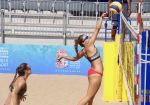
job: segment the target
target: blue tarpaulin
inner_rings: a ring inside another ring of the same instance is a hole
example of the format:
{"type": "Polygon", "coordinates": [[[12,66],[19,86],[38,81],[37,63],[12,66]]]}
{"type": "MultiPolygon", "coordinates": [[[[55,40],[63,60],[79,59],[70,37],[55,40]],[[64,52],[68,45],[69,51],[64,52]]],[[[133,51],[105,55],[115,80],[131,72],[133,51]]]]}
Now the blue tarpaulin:
{"type": "Polygon", "coordinates": [[[146,46],[146,35],[146,31],[142,33],[142,43],[141,54],[142,52],[141,60],[142,64],[141,65],[141,97],[142,95],[141,100],[141,105],[144,105],[144,101],[145,98],[145,103],[146,103],[145,105],[149,105],[150,105],[150,37],[150,31],[148,31],[148,40],[147,38],[148,43],[147,44],[148,46],[146,46]],[[146,51],[146,47],[147,47],[147,53],[146,51]],[[148,54],[149,54],[149,55],[145,55],[147,54],[146,53],[148,54]],[[146,76],[145,74],[146,72],[146,76]]]}

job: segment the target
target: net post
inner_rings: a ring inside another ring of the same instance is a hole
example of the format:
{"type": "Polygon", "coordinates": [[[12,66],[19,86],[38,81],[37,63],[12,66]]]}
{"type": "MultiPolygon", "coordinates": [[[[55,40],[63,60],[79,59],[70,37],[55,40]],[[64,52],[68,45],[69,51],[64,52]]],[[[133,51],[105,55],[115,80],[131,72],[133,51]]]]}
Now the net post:
{"type": "Polygon", "coordinates": [[[136,97],[135,104],[137,105],[141,105],[141,31],[140,33],[141,29],[141,15],[142,11],[141,7],[142,3],[142,0],[138,0],[138,6],[137,10],[138,8],[137,12],[138,12],[137,18],[138,28],[137,41],[136,40],[137,44],[137,50],[136,57],[137,55],[136,59],[137,63],[136,61],[137,65],[136,63],[137,68],[136,73],[136,81],[137,79],[136,84],[136,97]]]}

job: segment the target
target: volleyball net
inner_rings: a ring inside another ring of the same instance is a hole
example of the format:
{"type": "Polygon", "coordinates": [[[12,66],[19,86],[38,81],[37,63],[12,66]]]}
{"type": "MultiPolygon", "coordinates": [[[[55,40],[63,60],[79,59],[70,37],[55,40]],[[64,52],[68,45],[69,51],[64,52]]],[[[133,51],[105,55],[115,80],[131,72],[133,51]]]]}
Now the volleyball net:
{"type": "MultiPolygon", "coordinates": [[[[117,34],[116,35],[115,41],[111,42],[105,42],[104,44],[104,48],[103,52],[104,60],[104,98],[105,101],[116,101],[114,102],[128,101],[129,103],[129,105],[133,105],[134,103],[134,99],[135,95],[134,90],[134,45],[131,40],[123,42],[124,35],[121,33],[117,34]],[[112,86],[110,89],[110,85],[112,86]],[[110,51],[111,49],[111,53],[110,51]],[[109,63],[108,61],[109,59],[109,63]]],[[[122,18],[122,24],[124,21],[124,25],[126,25],[126,31],[128,31],[128,35],[126,36],[129,36],[131,32],[132,38],[136,39],[136,30],[131,26],[129,21],[127,21],[122,13],[121,12],[121,16],[120,21],[122,18]]],[[[122,32],[121,31],[118,24],[118,32],[122,32]]],[[[126,37],[125,39],[127,39],[126,37]]],[[[129,37],[128,38],[129,40],[129,37]]]]}
{"type": "MultiPolygon", "coordinates": [[[[130,52],[130,53],[126,50],[129,50],[130,49],[129,46],[126,46],[125,43],[126,43],[125,41],[126,37],[124,37],[128,34],[128,35],[130,34],[131,36],[129,37],[133,37],[131,39],[136,39],[137,39],[137,35],[138,31],[132,27],[128,20],[127,20],[122,12],[120,14],[120,32],[119,36],[120,35],[118,44],[119,48],[118,55],[119,55],[118,59],[119,57],[119,62],[122,72],[123,78],[125,85],[127,95],[128,99],[128,101],[129,105],[134,105],[134,96],[135,98],[134,89],[134,70],[133,68],[129,66],[132,62],[133,63],[135,62],[130,60],[133,60],[129,58],[134,55],[135,54],[133,53],[132,52],[133,55],[129,55],[127,54],[131,54],[131,51],[133,52],[134,52],[134,45],[133,44],[132,51],[131,49],[130,52]],[[126,68],[127,63],[130,63],[127,67],[126,68]],[[127,56],[127,58],[125,58],[125,56],[126,54],[127,56]],[[123,27],[124,25],[124,29],[123,27]],[[127,31],[128,33],[126,33],[127,31]]],[[[135,64],[131,65],[133,66],[135,64]]],[[[132,40],[131,41],[132,44],[132,40]]]]}
{"type": "Polygon", "coordinates": [[[119,53],[118,51],[119,57],[119,62],[121,66],[124,80],[125,84],[125,86],[129,103],[129,105],[146,105],[148,95],[147,94],[145,91],[146,91],[148,86],[147,85],[148,68],[148,63],[149,65],[150,61],[148,61],[148,55],[149,57],[148,50],[148,45],[149,41],[148,40],[149,38],[150,40],[148,30],[145,35],[146,36],[141,35],[140,29],[139,27],[136,29],[132,27],[125,17],[121,11],[120,16],[120,27],[122,27],[122,23],[125,27],[126,32],[132,33],[131,34],[132,39],[134,39],[136,43],[135,44],[136,48],[135,57],[136,61],[134,65],[135,69],[134,68],[134,73],[135,77],[134,80],[130,80],[130,75],[125,71],[128,71],[125,66],[124,55],[129,53],[125,50],[127,50],[127,49],[124,44],[125,42],[124,43],[125,38],[123,34],[125,34],[126,33],[121,33],[124,31],[120,31],[119,46],[119,53]],[[130,81],[134,81],[133,82],[131,87],[130,81]],[[134,95],[132,91],[132,90],[134,89],[135,90],[134,95]],[[146,53],[141,53],[144,51],[146,53]],[[145,64],[143,67],[143,63],[145,64]],[[142,38],[146,37],[145,38],[145,39],[142,38]],[[141,92],[144,91],[143,93],[141,92]],[[143,39],[143,43],[142,41],[143,39]],[[144,54],[144,58],[143,56],[144,54]]]}

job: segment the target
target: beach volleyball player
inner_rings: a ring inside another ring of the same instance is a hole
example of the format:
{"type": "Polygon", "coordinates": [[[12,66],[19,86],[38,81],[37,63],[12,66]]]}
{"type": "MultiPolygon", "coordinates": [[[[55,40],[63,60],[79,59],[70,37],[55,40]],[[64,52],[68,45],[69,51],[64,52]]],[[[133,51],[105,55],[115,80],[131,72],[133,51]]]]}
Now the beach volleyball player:
{"type": "Polygon", "coordinates": [[[21,100],[22,101],[25,101],[26,99],[26,95],[23,94],[25,93],[27,89],[27,85],[26,81],[29,76],[31,73],[31,68],[27,63],[23,63],[19,65],[16,70],[16,74],[15,74],[14,78],[9,87],[10,89],[9,95],[7,99],[6,100],[4,105],[20,105],[21,100]]]}
{"type": "Polygon", "coordinates": [[[77,40],[75,40],[75,46],[76,56],[74,57],[63,55],[58,56],[58,60],[61,60],[63,58],[68,60],[75,61],[79,60],[81,57],[85,56],[91,64],[91,68],[88,71],[88,76],[89,84],[86,96],[82,99],[79,101],[78,105],[84,105],[89,104],[87,105],[92,105],[93,101],[94,98],[97,92],[100,87],[102,79],[103,71],[103,66],[98,49],[96,48],[94,44],[98,35],[100,29],[102,24],[103,19],[106,15],[106,13],[103,13],[97,22],[95,30],[91,37],[88,36],[84,34],[79,36],[77,40]],[[79,45],[84,48],[82,50],[78,52],[78,45],[79,45]]]}

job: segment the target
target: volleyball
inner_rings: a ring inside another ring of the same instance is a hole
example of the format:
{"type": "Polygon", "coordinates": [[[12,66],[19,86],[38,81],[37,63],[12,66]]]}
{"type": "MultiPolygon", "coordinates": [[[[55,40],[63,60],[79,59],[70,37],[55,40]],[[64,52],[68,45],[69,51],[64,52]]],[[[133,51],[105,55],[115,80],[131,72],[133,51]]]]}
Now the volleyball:
{"type": "Polygon", "coordinates": [[[110,11],[112,14],[116,14],[120,13],[121,10],[122,12],[122,4],[119,2],[115,1],[111,3],[109,9],[110,7],[110,11]]]}

